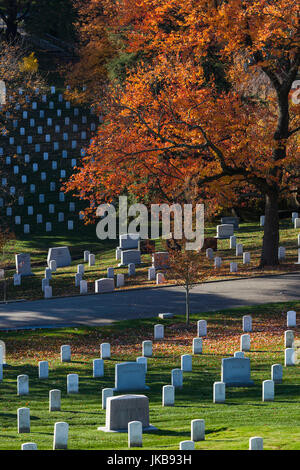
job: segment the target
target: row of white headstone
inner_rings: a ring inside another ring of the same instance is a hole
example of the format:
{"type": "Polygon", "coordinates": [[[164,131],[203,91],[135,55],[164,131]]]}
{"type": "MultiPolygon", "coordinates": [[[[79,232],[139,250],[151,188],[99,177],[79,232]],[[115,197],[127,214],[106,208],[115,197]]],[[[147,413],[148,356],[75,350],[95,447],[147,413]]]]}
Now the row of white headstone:
{"type": "MultiPolygon", "coordinates": [[[[100,293],[113,292],[115,288],[115,276],[113,267],[109,267],[107,270],[107,278],[102,278],[95,281],[95,293],[99,294],[100,293]]],[[[88,294],[88,282],[82,279],[84,272],[84,265],[82,264],[77,266],[77,272],[75,275],[75,286],[80,288],[80,294],[88,294]]],[[[42,289],[45,298],[52,298],[52,288],[49,284],[49,280],[51,279],[51,269],[46,267],[45,273],[45,277],[42,281],[42,289]]],[[[155,274],[155,268],[151,267],[148,270],[148,280],[153,280],[153,273],[157,285],[165,283],[165,278],[163,273],[159,273],[155,274]]],[[[116,287],[119,288],[125,286],[125,275],[121,273],[116,275],[116,287]]],[[[132,276],[135,275],[135,265],[131,262],[128,266],[128,276],[132,276]]],[[[14,285],[21,285],[21,275],[14,274],[14,285]]],[[[89,253],[89,265],[90,267],[95,265],[95,255],[89,253]]]]}
{"type": "MultiPolygon", "coordinates": [[[[52,224],[49,220],[45,225],[46,232],[51,232],[53,229],[52,224]]],[[[15,224],[20,225],[23,223],[20,214],[15,217],[15,224]]],[[[30,225],[25,223],[23,229],[25,234],[30,234],[30,225]]],[[[68,230],[74,230],[74,220],[68,220],[68,230]]],[[[20,135],[26,135],[26,126],[22,125],[25,127],[20,127],[20,135]]],[[[43,214],[37,214],[37,223],[42,223],[43,214]]],[[[31,128],[36,124],[35,119],[30,119],[28,122],[31,128]]],[[[16,151],[17,154],[22,154],[22,147],[18,144],[16,151]]],[[[34,172],[38,171],[38,164],[34,163],[31,170],[34,172]]],[[[47,125],[52,127],[53,123],[52,117],[47,119],[47,125]]],[[[19,165],[14,165],[14,174],[19,174],[19,165]]],[[[51,137],[48,132],[45,136],[46,142],[51,142],[51,137]]],[[[28,111],[23,111],[23,119],[27,119],[29,116],[28,111]]],[[[43,127],[38,125],[38,134],[43,135],[43,127]]],[[[66,116],[65,121],[65,125],[71,125],[70,118],[66,116]]],[[[48,160],[49,156],[49,152],[43,152],[44,160],[48,160]]],[[[70,138],[67,133],[63,133],[63,140],[66,141],[70,138]]],[[[45,172],[41,172],[41,180],[44,181],[47,176],[45,172]]],[[[21,175],[23,184],[27,182],[27,175],[21,175]]],[[[12,208],[8,207],[6,211],[8,216],[12,215],[12,208]]],[[[82,123],[87,125],[87,116],[82,116],[82,123]]],[[[73,132],[78,132],[78,124],[73,124],[73,132]]],[[[86,130],[81,133],[82,140],[87,138],[86,130]]],[[[10,137],[9,140],[10,145],[14,145],[15,141],[14,137],[10,137]]],[[[54,150],[59,150],[59,142],[54,142],[54,150]]],[[[32,106],[33,110],[38,108],[38,102],[33,102],[32,106]]],[[[77,148],[77,141],[73,139],[72,144],[73,149],[77,148]]],[[[6,159],[7,165],[12,163],[11,157],[9,155],[6,159]]],[[[25,156],[25,163],[30,162],[30,157],[27,153],[25,156]]],[[[60,131],[60,126],[55,125],[55,131],[57,135],[60,131]]],[[[71,162],[72,167],[76,166],[77,162],[74,157],[71,162]]],[[[66,177],[65,170],[61,170],[60,178],[66,177]]],[[[78,108],[74,108],[74,115],[78,117],[79,113],[78,108]]],[[[52,164],[52,169],[57,169],[57,162],[53,161],[52,164]]],[[[13,123],[15,130],[18,126],[18,121],[14,119],[13,123]]],[[[95,122],[91,124],[91,130],[96,130],[96,124],[95,122]]],[[[33,143],[33,137],[28,135],[28,143],[33,143]]],[[[63,159],[67,157],[67,152],[65,149],[62,154],[63,159]]],[[[63,96],[61,93],[58,98],[59,102],[63,102],[63,96]]],[[[40,145],[37,144],[35,149],[38,153],[41,149],[40,145]]],[[[2,184],[7,185],[7,179],[2,177],[2,184]]],[[[58,216],[60,222],[64,221],[61,212],[58,216]]],[[[42,99],[43,103],[47,101],[47,95],[43,95],[42,99]]],[[[30,192],[35,192],[35,185],[31,185],[30,192]]],[[[0,155],[4,155],[4,149],[0,146],[0,155]]],[[[81,156],[85,156],[85,149],[81,148],[81,156]]],[[[41,118],[45,117],[45,113],[42,109],[39,113],[42,113],[41,118]]],[[[15,193],[13,186],[10,191],[11,195],[15,193]]],[[[30,206],[28,209],[30,215],[32,215],[32,209],[30,206]]],[[[66,109],[71,107],[69,102],[66,103],[66,109]]],[[[51,102],[50,108],[54,108],[54,103],[51,102]]],[[[55,191],[55,188],[51,189],[52,182],[50,185],[50,190],[55,191]]],[[[78,219],[82,219],[81,213],[78,219]]],[[[52,213],[51,209],[49,207],[49,212],[52,213]]],[[[91,110],[91,115],[95,112],[91,110]]]]}
{"type": "MultiPolygon", "coordinates": [[[[205,440],[205,421],[202,419],[195,419],[191,421],[191,440],[187,440],[179,442],[179,450],[195,450],[195,442],[199,442],[205,440]]],[[[54,431],[53,450],[59,450],[57,449],[66,450],[68,447],[68,441],[69,425],[65,422],[58,422],[54,424],[54,431]]],[[[138,421],[132,421],[128,423],[128,447],[131,448],[142,447],[143,439],[143,431],[142,422],[138,421]]],[[[263,438],[255,436],[249,439],[249,450],[263,450],[263,438]]],[[[38,450],[36,443],[29,442],[22,444],[21,449],[23,450],[38,450]]],[[[24,414],[26,417],[26,412],[24,414]]],[[[22,409],[26,410],[26,408],[22,409]]]]}

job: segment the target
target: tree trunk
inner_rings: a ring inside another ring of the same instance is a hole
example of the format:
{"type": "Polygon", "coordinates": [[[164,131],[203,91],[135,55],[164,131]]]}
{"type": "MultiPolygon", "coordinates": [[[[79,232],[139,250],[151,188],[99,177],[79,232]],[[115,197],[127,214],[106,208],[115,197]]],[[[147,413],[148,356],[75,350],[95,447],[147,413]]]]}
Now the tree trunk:
{"type": "Polygon", "coordinates": [[[8,42],[12,42],[16,39],[18,31],[18,26],[16,22],[10,22],[8,21],[6,25],[6,39],[8,42]]]}
{"type": "Polygon", "coordinates": [[[189,325],[190,310],[189,299],[189,287],[187,284],[186,289],[186,324],[189,325]]]}
{"type": "Polygon", "coordinates": [[[260,265],[261,267],[268,266],[275,266],[279,264],[278,256],[279,238],[279,226],[278,203],[278,192],[275,190],[268,192],[265,196],[265,220],[264,229],[263,244],[260,265]]]}

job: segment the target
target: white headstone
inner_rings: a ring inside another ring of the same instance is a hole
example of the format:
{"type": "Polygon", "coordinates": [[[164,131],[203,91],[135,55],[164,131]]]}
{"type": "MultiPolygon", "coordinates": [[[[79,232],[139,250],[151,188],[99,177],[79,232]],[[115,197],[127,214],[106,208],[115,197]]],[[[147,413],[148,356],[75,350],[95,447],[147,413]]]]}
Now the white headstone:
{"type": "Polygon", "coordinates": [[[154,326],[154,340],[159,340],[164,339],[164,326],[159,324],[158,324],[154,326]]]}
{"type": "Polygon", "coordinates": [[[70,394],[74,393],[78,393],[79,389],[79,379],[78,374],[71,373],[73,374],[67,374],[67,393],[70,394]]]}
{"type": "Polygon", "coordinates": [[[244,252],[243,255],[243,264],[250,264],[251,258],[250,252],[244,252]]]}
{"type": "Polygon", "coordinates": [[[67,449],[68,441],[68,434],[69,426],[67,423],[63,422],[56,422],[54,426],[54,433],[53,450],[65,450],[67,449]]]}
{"type": "Polygon", "coordinates": [[[273,364],[271,368],[271,380],[275,383],[282,383],[283,375],[283,369],[281,364],[273,364]]]}
{"type": "Polygon", "coordinates": [[[44,298],[47,299],[52,297],[52,286],[45,286],[44,289],[44,298]]]}
{"type": "Polygon", "coordinates": [[[238,271],[238,264],[235,262],[231,262],[230,265],[230,272],[234,273],[238,271]]]}
{"type": "Polygon", "coordinates": [[[29,379],[28,375],[22,374],[17,377],[17,394],[18,396],[27,395],[29,394],[29,379]]]}
{"type": "Polygon", "coordinates": [[[104,375],[104,361],[101,359],[94,359],[93,362],[93,377],[95,378],[99,377],[103,377],[104,375]]]}
{"type": "Polygon", "coordinates": [[[50,261],[50,265],[49,267],[51,271],[51,272],[55,272],[57,268],[56,260],[52,260],[50,261]]]}
{"type": "Polygon", "coordinates": [[[192,370],[192,356],[187,354],[186,354],[181,356],[181,370],[184,372],[191,372],[192,370]]]}
{"type": "Polygon", "coordinates": [[[88,292],[88,285],[87,281],[83,280],[81,280],[80,283],[80,294],[87,294],[88,292]]]}
{"type": "Polygon", "coordinates": [[[30,433],[30,409],[25,407],[23,407],[17,409],[17,417],[18,433],[30,433]]]}
{"type": "Polygon", "coordinates": [[[14,286],[20,286],[21,284],[21,275],[19,274],[14,274],[13,276],[13,280],[14,286]]]}
{"type": "Polygon", "coordinates": [[[175,387],[172,385],[166,385],[162,387],[162,406],[173,406],[175,402],[175,387]]]}
{"type": "Polygon", "coordinates": [[[247,352],[250,351],[250,335],[248,334],[243,334],[245,335],[241,335],[240,342],[240,347],[241,351],[247,352]]]}
{"type": "Polygon", "coordinates": [[[82,279],[83,274],[79,272],[78,271],[75,275],[75,286],[78,287],[80,286],[80,281],[81,283],[82,279]]]}
{"type": "Polygon", "coordinates": [[[171,383],[174,388],[182,388],[183,384],[183,371],[180,369],[172,369],[171,374],[171,383]]]}
{"type": "Polygon", "coordinates": [[[187,440],[185,441],[181,441],[179,444],[179,450],[193,450],[195,449],[195,445],[193,441],[189,441],[187,440]]]}
{"type": "Polygon", "coordinates": [[[224,382],[215,382],[213,385],[213,402],[216,403],[224,403],[225,401],[226,387],[224,382]]]}
{"type": "Polygon", "coordinates": [[[107,278],[114,279],[114,269],[113,267],[109,267],[108,269],[107,267],[107,278]]]}
{"type": "Polygon", "coordinates": [[[156,269],[154,267],[150,267],[149,269],[148,267],[148,280],[150,281],[154,281],[156,278],[156,269]]]}
{"type": "Polygon", "coordinates": [[[194,442],[202,441],[205,440],[205,420],[203,419],[195,419],[191,421],[191,440],[194,442]]]}
{"type": "Polygon", "coordinates": [[[285,351],[285,366],[294,366],[295,364],[295,352],[294,348],[286,348],[285,351]]]}
{"type": "Polygon", "coordinates": [[[6,346],[4,341],[0,340],[0,363],[3,363],[1,364],[5,365],[7,364],[6,361],[6,346]]]}
{"type": "Polygon", "coordinates": [[[252,332],[252,317],[249,315],[244,315],[243,318],[243,330],[245,333],[250,332],[252,332]]]}
{"type": "Polygon", "coordinates": [[[87,261],[89,261],[89,265],[90,267],[95,266],[95,256],[94,254],[90,254],[89,256],[89,260],[87,261]]]}
{"type": "Polygon", "coordinates": [[[287,312],[287,327],[291,328],[292,327],[296,327],[296,312],[292,310],[287,312]]]}
{"type": "Polygon", "coordinates": [[[40,361],[38,365],[39,369],[39,379],[47,379],[49,375],[49,368],[48,361],[40,361]]]}
{"type": "Polygon", "coordinates": [[[292,330],[288,330],[286,331],[285,332],[285,348],[293,348],[294,344],[294,332],[292,330]]]}
{"type": "Polygon", "coordinates": [[[54,389],[49,391],[49,412],[60,411],[61,411],[61,391],[57,389],[54,389]]]}
{"type": "Polygon", "coordinates": [[[128,423],[128,446],[129,448],[136,447],[142,447],[142,422],[138,421],[132,421],[128,423]]]}
{"type": "Polygon", "coordinates": [[[123,287],[125,283],[125,279],[124,274],[117,274],[116,279],[116,285],[119,289],[119,287],[123,287]]]}
{"type": "Polygon", "coordinates": [[[142,355],[145,357],[152,357],[152,341],[146,340],[147,341],[143,341],[142,346],[142,355]]]}
{"type": "Polygon", "coordinates": [[[239,243],[240,244],[236,244],[236,256],[242,256],[243,254],[243,245],[239,243]]]}
{"type": "Polygon", "coordinates": [[[49,285],[49,280],[48,278],[44,278],[43,280],[42,278],[42,289],[43,293],[45,291],[45,287],[48,287],[49,285]]]}
{"type": "Polygon", "coordinates": [[[274,399],[274,381],[272,380],[264,380],[262,384],[262,401],[273,401],[274,399]]]}
{"type": "Polygon", "coordinates": [[[197,331],[198,337],[202,337],[207,336],[207,321],[205,320],[198,320],[197,323],[197,331]]]}
{"type": "Polygon", "coordinates": [[[111,350],[110,343],[102,343],[100,346],[100,351],[101,359],[110,359],[111,357],[111,350]]]}
{"type": "Polygon", "coordinates": [[[34,450],[38,450],[37,444],[35,443],[30,442],[26,443],[23,443],[21,446],[21,450],[27,450],[31,451],[34,450]]]}
{"type": "Polygon", "coordinates": [[[259,437],[253,437],[249,439],[249,450],[255,450],[255,451],[259,450],[263,450],[263,438],[259,437]]]}
{"type": "Polygon", "coordinates": [[[128,276],[134,276],[136,274],[135,265],[134,263],[129,263],[128,266],[128,276]]]}
{"type": "Polygon", "coordinates": [[[236,351],[238,352],[234,352],[234,357],[237,358],[245,358],[245,355],[243,351],[236,351]]]}
{"type": "Polygon", "coordinates": [[[280,260],[284,260],[285,258],[285,254],[286,252],[285,247],[280,246],[278,249],[278,259],[280,260]]]}
{"type": "Polygon", "coordinates": [[[294,228],[296,229],[300,228],[300,218],[295,218],[294,221],[294,228]]]}
{"type": "Polygon", "coordinates": [[[202,354],[202,338],[200,337],[196,338],[193,338],[193,354],[202,354]]]}
{"type": "Polygon", "coordinates": [[[71,360],[71,349],[70,345],[62,345],[61,348],[61,362],[70,362],[71,360]]]}
{"type": "Polygon", "coordinates": [[[78,273],[83,275],[84,273],[84,264],[80,264],[78,265],[77,266],[77,273],[78,273]]]}
{"type": "Polygon", "coordinates": [[[114,393],[112,388],[105,388],[103,389],[102,390],[102,409],[106,409],[106,402],[107,398],[112,397],[113,397],[113,393],[114,393]]]}

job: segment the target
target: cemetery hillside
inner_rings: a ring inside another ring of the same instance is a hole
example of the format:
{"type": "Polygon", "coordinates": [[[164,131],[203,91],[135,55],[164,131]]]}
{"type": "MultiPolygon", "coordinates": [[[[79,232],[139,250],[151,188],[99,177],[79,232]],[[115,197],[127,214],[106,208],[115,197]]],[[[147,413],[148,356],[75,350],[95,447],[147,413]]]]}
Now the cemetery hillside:
{"type": "Polygon", "coordinates": [[[199,451],[300,450],[300,144],[300,8],[297,0],[270,2],[266,0],[193,1],[189,0],[0,0],[0,450],[57,451],[97,451],[103,468],[129,463],[136,468],[158,468],[164,463],[197,464],[199,451]]]}

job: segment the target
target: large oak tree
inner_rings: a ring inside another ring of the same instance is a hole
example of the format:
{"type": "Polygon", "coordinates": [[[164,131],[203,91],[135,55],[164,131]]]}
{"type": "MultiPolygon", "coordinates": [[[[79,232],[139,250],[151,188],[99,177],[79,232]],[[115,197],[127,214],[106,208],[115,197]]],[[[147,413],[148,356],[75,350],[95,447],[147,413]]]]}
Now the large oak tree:
{"type": "MultiPolygon", "coordinates": [[[[278,216],[278,201],[299,184],[299,107],[291,105],[291,87],[297,76],[300,64],[299,21],[299,5],[297,1],[232,0],[228,2],[181,0],[123,0],[115,4],[119,15],[113,15],[107,10],[106,27],[109,34],[120,35],[128,53],[138,55],[139,61],[129,69],[125,81],[112,81],[98,105],[105,118],[80,171],[71,178],[67,188],[90,201],[90,212],[104,199],[109,200],[126,190],[156,202],[190,202],[191,190],[198,201],[212,201],[216,204],[233,204],[237,193],[254,191],[265,198],[265,223],[261,266],[278,264],[279,223],[278,216]],[[213,53],[214,65],[223,69],[229,87],[221,89],[214,73],[207,74],[207,64],[213,53]]],[[[105,2],[98,0],[92,4],[105,6],[105,2]]]]}

